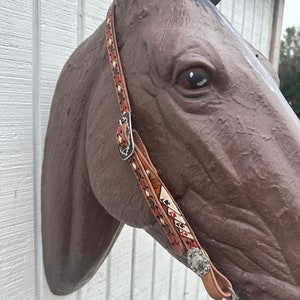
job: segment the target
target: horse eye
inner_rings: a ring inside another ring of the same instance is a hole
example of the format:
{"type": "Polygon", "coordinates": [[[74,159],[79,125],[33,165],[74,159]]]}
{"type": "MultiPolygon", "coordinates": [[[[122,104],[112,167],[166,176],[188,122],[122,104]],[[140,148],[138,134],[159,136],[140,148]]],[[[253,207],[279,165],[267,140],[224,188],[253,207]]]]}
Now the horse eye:
{"type": "Polygon", "coordinates": [[[177,83],[180,86],[185,89],[190,90],[200,89],[205,87],[209,85],[210,81],[210,76],[209,72],[204,69],[200,68],[192,68],[187,70],[186,69],[183,73],[182,72],[178,78],[177,83]]]}

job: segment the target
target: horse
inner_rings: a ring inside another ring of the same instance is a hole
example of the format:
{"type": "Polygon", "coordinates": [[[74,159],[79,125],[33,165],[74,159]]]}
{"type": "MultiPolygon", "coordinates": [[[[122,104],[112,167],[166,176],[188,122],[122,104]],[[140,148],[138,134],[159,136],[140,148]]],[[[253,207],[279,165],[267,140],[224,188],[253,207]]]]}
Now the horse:
{"type": "MultiPolygon", "coordinates": [[[[197,237],[216,265],[231,281],[241,299],[299,299],[300,292],[300,123],[278,88],[278,77],[269,62],[240,36],[217,10],[215,6],[219,1],[199,0],[115,0],[116,33],[131,103],[133,128],[139,133],[158,172],[191,225],[197,237]]],[[[97,270],[111,249],[124,224],[144,229],[175,257],[188,267],[186,259],[176,254],[149,209],[128,163],[120,160],[115,139],[116,125],[120,115],[110,71],[106,46],[105,22],[76,49],[63,68],[54,93],[46,137],[42,175],[42,228],[45,271],[49,286],[53,293],[60,295],[71,293],[86,283],[97,270]]]]}

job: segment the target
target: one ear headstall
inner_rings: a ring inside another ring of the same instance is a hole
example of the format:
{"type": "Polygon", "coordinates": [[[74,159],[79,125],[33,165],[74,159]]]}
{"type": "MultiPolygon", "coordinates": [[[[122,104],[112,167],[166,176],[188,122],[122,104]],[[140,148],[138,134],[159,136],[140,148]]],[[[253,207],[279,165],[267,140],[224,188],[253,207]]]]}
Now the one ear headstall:
{"type": "Polygon", "coordinates": [[[123,72],[119,53],[114,25],[114,1],[107,14],[105,30],[108,55],[110,66],[121,114],[116,135],[117,143],[119,147],[120,156],[122,160],[128,160],[147,203],[150,209],[170,243],[174,251],[180,256],[186,259],[191,269],[200,276],[207,291],[210,296],[215,299],[229,298],[234,299],[238,299],[232,288],[231,282],[222,274],[218,271],[209,258],[208,254],[201,246],[197,238],[183,213],[159,176],[157,171],[151,161],[146,148],[137,132],[132,130],[131,117],[131,110],[129,97],[123,72]]]}

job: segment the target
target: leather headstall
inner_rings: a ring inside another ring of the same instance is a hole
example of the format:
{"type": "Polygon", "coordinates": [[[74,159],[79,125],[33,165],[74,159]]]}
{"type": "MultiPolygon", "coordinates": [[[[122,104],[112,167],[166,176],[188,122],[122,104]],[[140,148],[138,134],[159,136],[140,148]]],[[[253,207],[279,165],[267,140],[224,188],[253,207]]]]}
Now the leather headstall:
{"type": "Polygon", "coordinates": [[[221,273],[214,266],[205,250],[201,246],[196,236],[181,210],[160,177],[156,169],[151,161],[146,148],[137,132],[132,129],[130,100],[129,99],[118,48],[114,23],[114,9],[115,5],[113,1],[107,14],[105,30],[108,55],[113,80],[121,114],[116,134],[116,139],[119,149],[120,156],[122,160],[128,160],[146,201],[151,211],[170,243],[174,251],[178,255],[185,258],[193,271],[200,276],[206,289],[208,294],[214,299],[221,299],[225,298],[234,299],[238,299],[232,288],[231,282],[221,273]]]}

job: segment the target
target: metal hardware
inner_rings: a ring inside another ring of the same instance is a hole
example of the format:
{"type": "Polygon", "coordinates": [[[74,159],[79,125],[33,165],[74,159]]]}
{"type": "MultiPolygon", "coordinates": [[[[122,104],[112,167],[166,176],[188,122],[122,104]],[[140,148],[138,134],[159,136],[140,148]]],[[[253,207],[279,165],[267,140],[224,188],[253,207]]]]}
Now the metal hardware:
{"type": "Polygon", "coordinates": [[[203,250],[202,250],[198,248],[192,248],[188,251],[187,256],[187,260],[190,267],[192,271],[193,271],[201,277],[202,277],[209,273],[210,271],[210,266],[209,259],[203,250]]]}
{"type": "MultiPolygon", "coordinates": [[[[122,139],[121,135],[119,135],[119,153],[122,160],[126,160],[131,157],[134,151],[134,144],[132,126],[131,117],[131,113],[128,111],[123,114],[119,120],[118,125],[118,130],[119,130],[120,127],[123,131],[126,130],[123,133],[124,138],[122,139]]],[[[118,134],[118,132],[117,131],[117,136],[118,134]]]]}
{"type": "Polygon", "coordinates": [[[231,297],[229,298],[225,298],[222,300],[241,300],[239,297],[231,287],[225,287],[227,288],[223,288],[224,293],[225,292],[229,292],[231,293],[231,297]]]}

